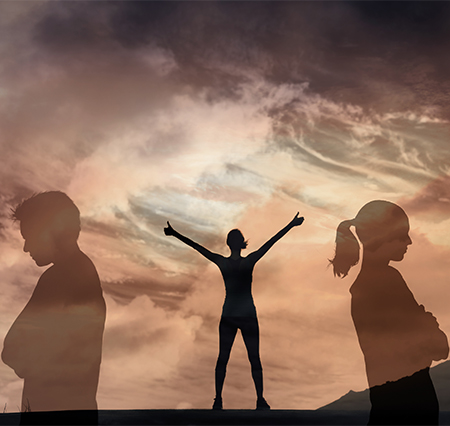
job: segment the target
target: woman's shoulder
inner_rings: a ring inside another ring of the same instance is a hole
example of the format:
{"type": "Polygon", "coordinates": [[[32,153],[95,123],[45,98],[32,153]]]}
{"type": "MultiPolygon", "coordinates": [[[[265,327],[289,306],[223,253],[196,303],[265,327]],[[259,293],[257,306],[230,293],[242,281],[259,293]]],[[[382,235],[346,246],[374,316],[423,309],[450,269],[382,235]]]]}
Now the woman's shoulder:
{"type": "Polygon", "coordinates": [[[399,285],[404,286],[406,284],[400,272],[396,269],[388,265],[388,266],[382,268],[366,269],[361,269],[361,270],[354,282],[350,288],[350,293],[353,294],[360,292],[365,293],[371,289],[374,291],[380,291],[385,287],[391,288],[399,285]]]}

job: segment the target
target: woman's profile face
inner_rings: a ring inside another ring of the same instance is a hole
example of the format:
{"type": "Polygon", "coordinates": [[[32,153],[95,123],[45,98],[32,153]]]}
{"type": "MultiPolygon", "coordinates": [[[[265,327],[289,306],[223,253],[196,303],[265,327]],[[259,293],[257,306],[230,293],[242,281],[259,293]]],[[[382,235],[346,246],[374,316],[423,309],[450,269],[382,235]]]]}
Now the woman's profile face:
{"type": "Polygon", "coordinates": [[[390,261],[399,261],[403,260],[404,256],[407,251],[407,247],[413,243],[409,235],[409,225],[405,226],[398,230],[396,233],[397,234],[395,238],[382,244],[379,250],[383,252],[383,257],[387,258],[390,261]]]}

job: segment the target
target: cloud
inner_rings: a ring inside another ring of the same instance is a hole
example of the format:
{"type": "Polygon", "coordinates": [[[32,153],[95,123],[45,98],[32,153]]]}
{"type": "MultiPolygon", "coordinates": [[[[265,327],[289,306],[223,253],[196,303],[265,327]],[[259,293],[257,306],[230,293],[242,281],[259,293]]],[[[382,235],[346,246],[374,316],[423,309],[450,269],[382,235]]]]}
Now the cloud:
{"type": "Polygon", "coordinates": [[[104,338],[103,356],[98,396],[99,406],[104,409],[113,408],[131,409],[136,407],[149,408],[171,408],[175,402],[169,401],[160,391],[162,386],[176,375],[179,364],[185,352],[190,352],[195,342],[195,335],[203,320],[198,316],[185,317],[175,312],[169,313],[163,309],[156,307],[147,296],[139,296],[127,305],[116,304],[111,298],[107,298],[108,313],[104,338]]]}
{"type": "Polygon", "coordinates": [[[162,49],[171,60],[158,63],[175,63],[178,71],[177,78],[196,88],[214,88],[215,96],[233,97],[235,85],[256,74],[275,82],[310,82],[313,90],[335,100],[364,106],[380,111],[387,109],[406,110],[411,104],[424,107],[436,106],[447,114],[445,91],[440,89],[445,82],[445,36],[450,10],[444,5],[432,2],[426,5],[403,3],[399,6],[390,5],[383,11],[376,6],[355,4],[351,2],[243,3],[210,2],[201,4],[134,2],[117,3],[100,3],[87,10],[78,4],[43,4],[38,13],[34,12],[30,43],[48,58],[55,60],[65,69],[73,66],[73,58],[87,55],[89,63],[113,57],[121,51],[130,62],[148,47],[162,49]]]}
{"type": "Polygon", "coordinates": [[[411,197],[398,200],[408,213],[416,215],[420,217],[424,217],[429,220],[434,221],[442,221],[447,220],[450,216],[450,176],[444,175],[433,180],[418,191],[411,197]]]}

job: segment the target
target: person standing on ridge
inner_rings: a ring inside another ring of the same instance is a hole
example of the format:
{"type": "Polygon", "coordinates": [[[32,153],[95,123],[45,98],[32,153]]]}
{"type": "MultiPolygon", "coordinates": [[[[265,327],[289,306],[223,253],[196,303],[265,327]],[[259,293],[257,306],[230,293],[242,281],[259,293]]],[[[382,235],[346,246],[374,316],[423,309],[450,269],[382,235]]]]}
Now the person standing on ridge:
{"type": "Polygon", "coordinates": [[[231,349],[238,329],[241,331],[251,366],[252,375],[257,395],[256,409],[262,410],[271,408],[263,396],[263,382],[262,367],[259,352],[259,328],[256,311],[251,291],[253,270],[256,263],[267,253],[269,249],[291,229],[302,224],[305,219],[297,213],[291,222],[270,239],[257,250],[245,257],[241,256],[241,250],[247,248],[247,242],[239,229],[232,229],[228,234],[226,242],[231,252],[229,257],[214,253],[176,231],[168,222],[164,231],[166,236],[173,236],[194,249],[219,267],[225,284],[226,294],[219,326],[219,354],[215,370],[215,386],[216,394],[212,410],[222,410],[222,390],[231,349]]]}

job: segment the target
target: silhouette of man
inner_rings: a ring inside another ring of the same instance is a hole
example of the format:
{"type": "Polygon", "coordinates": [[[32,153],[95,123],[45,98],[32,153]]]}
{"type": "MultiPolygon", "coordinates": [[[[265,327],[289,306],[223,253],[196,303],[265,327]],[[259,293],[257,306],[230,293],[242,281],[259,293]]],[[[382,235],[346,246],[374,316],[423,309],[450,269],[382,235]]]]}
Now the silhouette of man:
{"type": "MultiPolygon", "coordinates": [[[[80,230],[80,212],[70,198],[62,192],[52,191],[37,194],[19,204],[13,211],[13,219],[20,222],[20,231],[25,241],[23,250],[29,254],[39,267],[54,264],[42,274],[29,301],[12,326],[4,341],[2,360],[16,372],[24,381],[21,412],[51,411],[74,410],[94,410],[83,419],[83,423],[97,423],[96,395],[98,383],[106,308],[98,275],[93,263],[79,248],[77,241],[80,230]]],[[[80,422],[79,418],[73,421],[80,422]]]]}

